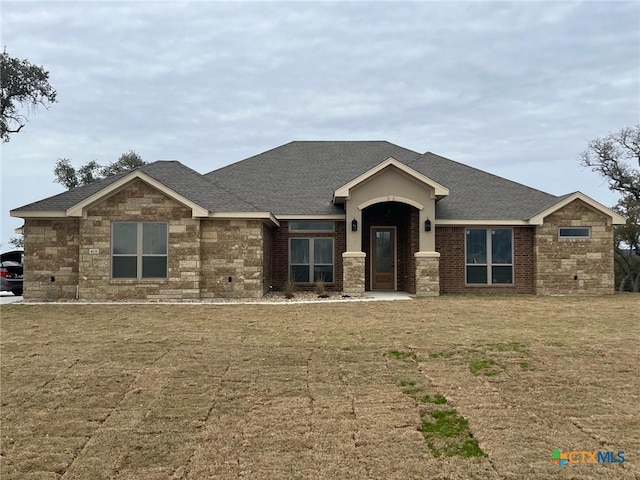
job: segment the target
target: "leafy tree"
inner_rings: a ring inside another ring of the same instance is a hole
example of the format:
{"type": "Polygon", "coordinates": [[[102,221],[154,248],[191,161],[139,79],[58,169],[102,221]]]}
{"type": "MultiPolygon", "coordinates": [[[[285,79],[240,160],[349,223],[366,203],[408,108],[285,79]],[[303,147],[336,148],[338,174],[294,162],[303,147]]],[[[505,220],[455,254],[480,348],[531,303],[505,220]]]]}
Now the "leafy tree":
{"type": "Polygon", "coordinates": [[[0,62],[1,76],[0,123],[0,133],[3,143],[10,142],[10,134],[17,133],[25,126],[26,116],[19,111],[19,107],[35,112],[37,106],[42,106],[46,109],[55,102],[57,93],[49,83],[49,73],[43,67],[31,64],[27,59],[11,58],[5,49],[2,53],[0,62]]]}
{"type": "Polygon", "coordinates": [[[95,160],[90,161],[76,169],[72,165],[70,159],[66,158],[59,158],[56,162],[54,169],[55,182],[64,185],[68,190],[73,188],[91,183],[97,180],[131,170],[147,163],[136,152],[132,150],[121,155],[119,159],[115,162],[102,166],[95,160]]]}
{"type": "Polygon", "coordinates": [[[631,289],[636,292],[640,291],[640,169],[635,166],[640,167],[640,125],[624,128],[603,138],[593,140],[588,144],[588,148],[580,156],[582,165],[589,167],[607,180],[610,190],[618,192],[623,196],[613,209],[626,218],[626,224],[617,226],[614,231],[616,274],[620,290],[631,289]]]}

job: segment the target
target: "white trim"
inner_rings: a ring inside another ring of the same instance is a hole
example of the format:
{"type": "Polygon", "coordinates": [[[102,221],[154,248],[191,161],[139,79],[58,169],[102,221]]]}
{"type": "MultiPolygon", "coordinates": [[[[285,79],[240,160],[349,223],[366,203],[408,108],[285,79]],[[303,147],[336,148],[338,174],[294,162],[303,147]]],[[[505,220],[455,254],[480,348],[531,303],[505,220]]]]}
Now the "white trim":
{"type": "Polygon", "coordinates": [[[192,218],[202,217],[206,217],[210,214],[208,210],[183,196],[139,170],[135,170],[126,175],[66,210],[66,215],[72,217],[82,217],[85,213],[85,209],[102,200],[116,193],[127,186],[133,179],[138,179],[144,182],[163,193],[174,200],[192,209],[192,218]]]}
{"type": "Polygon", "coordinates": [[[438,252],[423,251],[419,251],[414,254],[415,259],[416,258],[440,258],[440,253],[438,252]]]}
{"type": "Polygon", "coordinates": [[[622,225],[626,223],[626,219],[617,213],[591,198],[581,192],[577,191],[548,208],[534,216],[528,222],[533,225],[541,225],[544,223],[544,219],[551,214],[576,200],[580,200],[596,211],[610,217],[609,224],[622,225]]]}
{"type": "Polygon", "coordinates": [[[366,252],[354,251],[352,252],[343,252],[342,254],[342,258],[366,258],[366,252]]]}
{"type": "Polygon", "coordinates": [[[397,226],[390,226],[378,225],[376,226],[370,226],[370,250],[371,254],[370,271],[370,291],[384,291],[384,289],[374,290],[373,285],[373,280],[374,276],[373,271],[373,262],[375,261],[373,244],[374,240],[374,229],[384,230],[389,229],[393,229],[393,251],[394,257],[393,259],[394,281],[393,291],[397,291],[397,278],[398,270],[397,266],[398,260],[397,226]]]}
{"type": "Polygon", "coordinates": [[[23,226],[15,228],[13,232],[19,235],[24,235],[24,224],[23,226]]]}
{"type": "Polygon", "coordinates": [[[280,226],[280,224],[274,215],[270,212],[210,212],[207,216],[207,218],[222,219],[228,220],[239,219],[250,219],[265,220],[270,222],[276,226],[280,226]]]}
{"type": "Polygon", "coordinates": [[[399,202],[411,205],[419,210],[423,210],[424,206],[421,204],[408,198],[390,195],[388,196],[378,197],[367,201],[357,206],[358,210],[363,210],[368,207],[374,204],[386,202],[399,202]]]}
{"type": "Polygon", "coordinates": [[[61,218],[67,216],[64,211],[32,211],[18,212],[14,210],[10,211],[10,217],[21,218],[61,218]]]}
{"type": "Polygon", "coordinates": [[[434,221],[436,226],[446,226],[450,225],[469,226],[521,226],[532,225],[526,220],[515,220],[511,219],[499,220],[479,220],[437,219],[434,221]]]}
{"type": "Polygon", "coordinates": [[[388,167],[393,166],[422,183],[434,189],[436,197],[441,197],[449,194],[449,189],[412,168],[400,162],[392,157],[389,158],[334,191],[334,201],[338,198],[349,198],[351,189],[388,167]]]}
{"type": "Polygon", "coordinates": [[[279,220],[298,220],[302,221],[307,220],[346,220],[346,214],[321,214],[317,215],[313,214],[308,215],[288,214],[278,214],[274,216],[279,220]]]}

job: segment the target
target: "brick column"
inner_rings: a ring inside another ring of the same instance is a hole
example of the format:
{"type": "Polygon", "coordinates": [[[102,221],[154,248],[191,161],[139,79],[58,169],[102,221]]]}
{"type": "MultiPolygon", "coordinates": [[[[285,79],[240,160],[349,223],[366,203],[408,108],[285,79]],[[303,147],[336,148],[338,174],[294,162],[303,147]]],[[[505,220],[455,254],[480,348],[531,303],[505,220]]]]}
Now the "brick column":
{"type": "Polygon", "coordinates": [[[416,268],[416,296],[439,296],[439,273],[440,253],[436,252],[415,252],[416,268]]]}
{"type": "Polygon", "coordinates": [[[363,296],[365,289],[365,260],[366,254],[363,252],[345,252],[342,254],[343,262],[343,294],[351,296],[363,296]]]}

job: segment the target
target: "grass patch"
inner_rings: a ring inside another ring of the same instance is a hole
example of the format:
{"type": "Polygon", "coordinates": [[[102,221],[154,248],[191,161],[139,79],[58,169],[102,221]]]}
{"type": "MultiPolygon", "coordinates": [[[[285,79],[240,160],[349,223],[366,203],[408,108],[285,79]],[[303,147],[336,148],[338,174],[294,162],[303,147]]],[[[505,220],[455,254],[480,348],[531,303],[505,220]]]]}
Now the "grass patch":
{"type": "Polygon", "coordinates": [[[518,353],[523,356],[530,356],[530,351],[526,346],[519,342],[507,342],[505,343],[496,343],[486,344],[487,349],[492,351],[501,352],[514,352],[518,353]]]}
{"type": "Polygon", "coordinates": [[[429,354],[429,358],[437,359],[438,358],[449,358],[453,357],[454,353],[452,352],[432,352],[430,353],[429,354]]]}
{"type": "Polygon", "coordinates": [[[476,440],[470,433],[467,420],[459,415],[456,410],[450,409],[445,410],[438,410],[421,414],[421,430],[429,449],[435,457],[451,457],[455,456],[468,457],[485,457],[486,455],[480,448],[476,440]]]}
{"type": "Polygon", "coordinates": [[[490,358],[483,358],[485,359],[473,360],[469,362],[469,366],[471,373],[477,376],[481,374],[485,376],[494,376],[499,374],[500,370],[496,366],[496,364],[494,360],[490,358]]]}
{"type": "Polygon", "coordinates": [[[401,360],[417,362],[417,356],[413,352],[409,352],[396,350],[388,350],[383,355],[397,360],[401,360]]]}
{"type": "Polygon", "coordinates": [[[524,361],[522,362],[520,362],[519,365],[522,370],[532,370],[532,368],[530,364],[528,362],[524,361]]]}

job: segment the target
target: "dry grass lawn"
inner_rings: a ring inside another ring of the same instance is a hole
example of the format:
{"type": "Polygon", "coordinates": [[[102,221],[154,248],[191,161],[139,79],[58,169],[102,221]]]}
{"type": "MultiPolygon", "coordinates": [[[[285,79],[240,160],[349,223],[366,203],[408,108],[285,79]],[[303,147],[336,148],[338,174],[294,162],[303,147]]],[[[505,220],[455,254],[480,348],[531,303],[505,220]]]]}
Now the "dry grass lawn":
{"type": "Polygon", "coordinates": [[[636,294],[603,298],[474,297],[450,296],[415,301],[297,305],[7,305],[2,307],[1,360],[1,479],[180,479],[229,478],[308,479],[633,478],[640,478],[640,302],[636,294]],[[473,458],[437,456],[421,433],[421,420],[435,405],[420,398],[446,398],[446,406],[468,420],[468,430],[487,456],[473,458]],[[549,460],[553,450],[625,451],[625,464],[577,464],[560,467],[549,460]]]}

